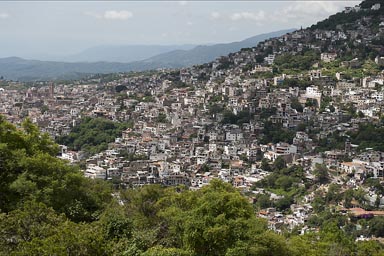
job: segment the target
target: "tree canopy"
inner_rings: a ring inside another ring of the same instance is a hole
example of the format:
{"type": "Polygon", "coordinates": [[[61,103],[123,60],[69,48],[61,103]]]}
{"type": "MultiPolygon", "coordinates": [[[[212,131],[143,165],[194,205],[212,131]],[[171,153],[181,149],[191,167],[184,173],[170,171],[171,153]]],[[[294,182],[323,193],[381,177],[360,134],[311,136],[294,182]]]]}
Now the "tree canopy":
{"type": "Polygon", "coordinates": [[[128,128],[129,124],[127,123],[117,123],[107,119],[103,118],[94,118],[86,117],[81,120],[79,124],[75,126],[69,134],[65,136],[59,137],[57,140],[58,143],[66,145],[70,148],[74,150],[80,150],[84,151],[89,154],[93,154],[98,153],[108,148],[108,143],[113,142],[115,138],[121,136],[122,131],[128,128]]]}

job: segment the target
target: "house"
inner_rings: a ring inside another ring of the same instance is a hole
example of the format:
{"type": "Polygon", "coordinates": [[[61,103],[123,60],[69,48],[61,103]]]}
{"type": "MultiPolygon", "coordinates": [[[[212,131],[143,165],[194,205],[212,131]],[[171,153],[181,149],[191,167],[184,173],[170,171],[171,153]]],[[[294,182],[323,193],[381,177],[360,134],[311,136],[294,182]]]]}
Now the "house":
{"type": "Polygon", "coordinates": [[[84,176],[88,178],[95,179],[106,179],[107,177],[107,173],[105,169],[94,164],[89,164],[88,163],[87,168],[84,172],[84,176]]]}
{"type": "Polygon", "coordinates": [[[289,143],[277,143],[276,145],[272,145],[271,149],[264,153],[264,157],[269,160],[271,161],[275,161],[278,157],[282,157],[287,163],[292,162],[293,158],[293,157],[297,152],[297,146],[288,144],[289,143]]]}
{"type": "Polygon", "coordinates": [[[228,141],[239,141],[243,139],[243,132],[239,129],[231,129],[231,130],[226,132],[225,140],[228,141]]]}
{"type": "Polygon", "coordinates": [[[189,186],[191,185],[191,181],[188,175],[184,173],[180,173],[182,174],[174,174],[167,176],[163,177],[162,182],[164,185],[169,186],[173,186],[182,185],[189,186]]]}
{"type": "MultiPolygon", "coordinates": [[[[376,56],[375,61],[376,64],[380,66],[383,66],[384,64],[384,57],[378,56],[376,56]]],[[[383,24],[384,26],[384,21],[383,24]]]]}
{"type": "Polygon", "coordinates": [[[337,57],[337,53],[321,53],[321,61],[328,62],[334,61],[337,57]]]}
{"type": "Polygon", "coordinates": [[[371,10],[375,11],[380,10],[381,6],[381,4],[379,3],[375,3],[377,4],[372,5],[371,10]]]}
{"type": "Polygon", "coordinates": [[[346,173],[351,174],[361,170],[365,170],[365,168],[363,164],[354,162],[343,162],[341,163],[340,164],[340,170],[344,171],[346,173]]]}
{"type": "Polygon", "coordinates": [[[264,58],[264,61],[268,63],[268,65],[272,65],[274,62],[275,58],[275,54],[269,54],[268,56],[264,58]]]}

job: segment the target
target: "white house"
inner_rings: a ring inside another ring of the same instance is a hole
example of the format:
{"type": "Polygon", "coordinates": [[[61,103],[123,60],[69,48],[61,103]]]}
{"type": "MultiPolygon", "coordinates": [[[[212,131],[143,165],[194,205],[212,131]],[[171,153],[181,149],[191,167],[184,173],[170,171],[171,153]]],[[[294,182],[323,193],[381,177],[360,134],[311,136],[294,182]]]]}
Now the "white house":
{"type": "Polygon", "coordinates": [[[106,179],[106,170],[101,167],[98,166],[94,164],[89,164],[84,172],[84,176],[93,179],[106,179]]]}

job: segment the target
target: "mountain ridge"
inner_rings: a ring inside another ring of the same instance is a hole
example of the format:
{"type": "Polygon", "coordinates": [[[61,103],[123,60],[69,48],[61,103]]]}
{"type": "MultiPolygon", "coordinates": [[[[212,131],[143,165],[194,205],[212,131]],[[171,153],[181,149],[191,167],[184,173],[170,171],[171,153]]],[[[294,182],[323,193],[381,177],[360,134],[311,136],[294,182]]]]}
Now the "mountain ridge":
{"type": "Polygon", "coordinates": [[[269,38],[281,35],[294,29],[287,29],[263,34],[248,38],[242,41],[225,44],[217,44],[220,49],[214,52],[215,45],[209,46],[196,46],[191,52],[181,50],[162,55],[157,55],[145,60],[126,63],[118,62],[108,62],[104,61],[92,62],[66,62],[52,61],[28,60],[17,57],[0,58],[0,75],[9,80],[31,81],[46,80],[56,80],[79,79],[91,74],[104,73],[126,72],[133,71],[141,71],[162,68],[179,68],[209,62],[223,55],[227,55],[232,52],[236,52],[242,48],[256,46],[258,42],[265,40],[269,38]],[[206,52],[210,52],[209,56],[206,52]]]}
{"type": "Polygon", "coordinates": [[[148,59],[144,62],[154,62],[169,63],[163,60],[171,60],[172,63],[176,63],[180,66],[186,66],[191,65],[200,64],[212,61],[216,58],[220,56],[227,55],[245,48],[256,46],[259,42],[294,31],[296,29],[288,29],[284,30],[281,30],[269,33],[266,33],[244,39],[245,40],[229,43],[223,43],[217,44],[210,46],[204,45],[200,45],[188,51],[178,50],[158,55],[148,59]]]}
{"type": "Polygon", "coordinates": [[[78,53],[67,56],[60,58],[52,59],[56,61],[73,62],[102,62],[100,61],[126,63],[143,60],[160,54],[179,49],[184,50],[188,50],[193,48],[197,45],[191,44],[187,44],[183,45],[102,45],[88,48],[78,53]]]}

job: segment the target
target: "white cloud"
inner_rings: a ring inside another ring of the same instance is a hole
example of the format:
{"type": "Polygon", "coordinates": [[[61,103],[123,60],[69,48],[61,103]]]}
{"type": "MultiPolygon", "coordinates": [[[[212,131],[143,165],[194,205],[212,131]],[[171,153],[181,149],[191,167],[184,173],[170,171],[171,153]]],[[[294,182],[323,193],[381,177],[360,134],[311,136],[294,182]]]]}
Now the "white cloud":
{"type": "Polygon", "coordinates": [[[326,18],[330,15],[334,14],[344,9],[345,6],[351,6],[355,5],[359,3],[358,1],[302,1],[298,2],[294,2],[290,5],[282,10],[276,11],[271,18],[275,20],[280,20],[286,22],[293,20],[305,21],[310,20],[317,21],[326,18]]]}
{"type": "Polygon", "coordinates": [[[213,13],[212,11],[210,15],[211,19],[219,19],[221,16],[222,15],[218,12],[214,11],[213,13]]]}
{"type": "Polygon", "coordinates": [[[129,11],[124,10],[120,11],[110,10],[109,11],[105,11],[103,14],[91,12],[87,12],[84,14],[98,19],[115,20],[126,20],[133,17],[133,13],[129,11]]]}
{"type": "Polygon", "coordinates": [[[10,17],[11,16],[7,13],[0,13],[0,19],[6,19],[10,17]]]}
{"type": "Polygon", "coordinates": [[[104,17],[105,19],[118,20],[125,20],[130,18],[133,17],[133,13],[132,12],[123,10],[124,11],[107,11],[104,13],[104,17]]]}
{"type": "Polygon", "coordinates": [[[234,21],[243,20],[247,20],[260,21],[265,19],[265,15],[264,11],[259,11],[257,12],[244,12],[232,13],[234,14],[230,15],[230,19],[234,21]]]}
{"type": "Polygon", "coordinates": [[[193,22],[189,21],[187,23],[188,26],[192,26],[193,24],[193,22]]]}
{"type": "Polygon", "coordinates": [[[188,2],[186,1],[178,1],[179,5],[183,6],[187,5],[188,2]]]}

